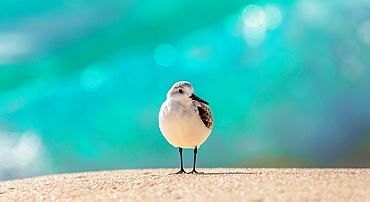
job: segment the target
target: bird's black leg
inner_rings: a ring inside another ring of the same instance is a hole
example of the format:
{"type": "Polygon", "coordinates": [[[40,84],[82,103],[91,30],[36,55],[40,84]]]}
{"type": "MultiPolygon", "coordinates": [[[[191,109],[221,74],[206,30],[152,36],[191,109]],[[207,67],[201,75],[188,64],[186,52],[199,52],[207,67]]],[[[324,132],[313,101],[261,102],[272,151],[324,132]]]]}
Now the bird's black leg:
{"type": "Polygon", "coordinates": [[[193,169],[190,173],[189,171],[189,174],[193,174],[196,173],[194,174],[198,173],[195,168],[196,168],[196,159],[197,151],[197,147],[195,147],[194,152],[194,160],[193,169]]]}
{"type": "Polygon", "coordinates": [[[180,171],[179,171],[175,174],[179,174],[186,173],[183,167],[182,151],[182,148],[179,147],[180,159],[180,171]]]}

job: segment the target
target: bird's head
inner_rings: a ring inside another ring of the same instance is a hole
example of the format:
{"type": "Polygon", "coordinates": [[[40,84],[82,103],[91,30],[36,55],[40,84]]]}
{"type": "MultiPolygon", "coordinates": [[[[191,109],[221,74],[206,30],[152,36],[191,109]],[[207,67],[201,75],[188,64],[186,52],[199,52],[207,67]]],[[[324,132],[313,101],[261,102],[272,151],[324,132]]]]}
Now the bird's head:
{"type": "Polygon", "coordinates": [[[186,81],[181,81],[176,83],[171,87],[171,88],[167,94],[167,99],[170,99],[178,101],[182,103],[190,105],[194,99],[195,101],[201,102],[208,105],[208,102],[205,101],[194,94],[194,90],[191,84],[192,83],[190,83],[186,81]]]}

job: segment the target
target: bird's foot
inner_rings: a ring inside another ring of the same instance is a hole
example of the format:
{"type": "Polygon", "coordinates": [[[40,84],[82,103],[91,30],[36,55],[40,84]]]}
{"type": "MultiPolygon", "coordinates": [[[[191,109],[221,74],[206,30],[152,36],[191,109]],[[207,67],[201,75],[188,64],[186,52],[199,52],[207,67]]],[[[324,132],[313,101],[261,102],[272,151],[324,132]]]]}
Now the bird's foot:
{"type": "Polygon", "coordinates": [[[186,174],[204,174],[204,172],[198,172],[194,169],[190,172],[186,174]]]}
{"type": "Polygon", "coordinates": [[[181,174],[186,173],[184,169],[182,168],[181,167],[180,171],[179,171],[176,173],[174,174],[181,174]]]}

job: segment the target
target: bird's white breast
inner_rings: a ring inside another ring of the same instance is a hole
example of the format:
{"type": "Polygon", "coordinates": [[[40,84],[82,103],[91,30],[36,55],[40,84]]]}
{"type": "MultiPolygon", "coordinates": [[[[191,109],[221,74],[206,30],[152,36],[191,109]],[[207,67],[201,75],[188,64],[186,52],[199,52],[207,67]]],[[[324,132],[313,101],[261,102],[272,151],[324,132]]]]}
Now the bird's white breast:
{"type": "Polygon", "coordinates": [[[159,126],[161,131],[163,135],[170,144],[176,147],[187,148],[192,148],[199,147],[207,139],[211,132],[211,129],[207,128],[201,120],[196,107],[194,105],[188,106],[188,107],[178,102],[174,101],[167,101],[162,104],[159,116],[159,126]]]}

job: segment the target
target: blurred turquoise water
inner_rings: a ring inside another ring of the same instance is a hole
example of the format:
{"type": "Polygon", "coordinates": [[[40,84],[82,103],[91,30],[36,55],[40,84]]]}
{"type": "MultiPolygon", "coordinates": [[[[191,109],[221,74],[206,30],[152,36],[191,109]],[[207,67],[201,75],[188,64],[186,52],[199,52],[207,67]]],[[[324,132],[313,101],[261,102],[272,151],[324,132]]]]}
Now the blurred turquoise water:
{"type": "MultiPolygon", "coordinates": [[[[170,3],[163,1],[132,1],[114,1],[108,5],[102,1],[85,2],[79,1],[65,1],[58,3],[46,1],[28,5],[24,2],[0,1],[0,180],[12,179],[52,173],[135,168],[178,167],[178,151],[167,143],[159,131],[157,117],[160,106],[173,83],[182,80],[188,80],[193,84],[196,94],[209,102],[215,119],[215,126],[210,137],[199,150],[198,167],[370,167],[370,161],[370,87],[369,83],[370,47],[370,4],[367,0],[341,1],[250,1],[212,2],[181,1],[170,3]]],[[[192,151],[184,150],[185,166],[190,167],[192,163],[192,151]]]]}

